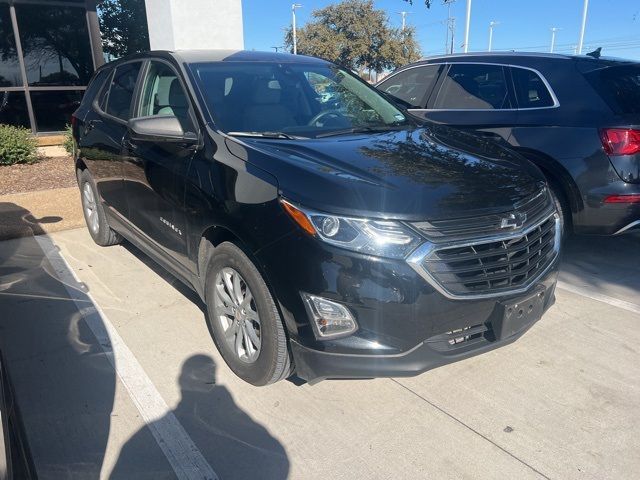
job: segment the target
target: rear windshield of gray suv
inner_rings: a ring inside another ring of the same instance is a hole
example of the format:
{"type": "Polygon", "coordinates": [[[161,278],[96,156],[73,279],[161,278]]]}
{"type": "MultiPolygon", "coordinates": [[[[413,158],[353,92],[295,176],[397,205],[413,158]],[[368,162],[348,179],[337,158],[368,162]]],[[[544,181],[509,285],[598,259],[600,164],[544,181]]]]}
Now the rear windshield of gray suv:
{"type": "Polygon", "coordinates": [[[619,114],[640,114],[640,65],[624,65],[626,66],[612,67],[597,70],[584,75],[596,90],[612,109],[615,112],[619,114]]]}

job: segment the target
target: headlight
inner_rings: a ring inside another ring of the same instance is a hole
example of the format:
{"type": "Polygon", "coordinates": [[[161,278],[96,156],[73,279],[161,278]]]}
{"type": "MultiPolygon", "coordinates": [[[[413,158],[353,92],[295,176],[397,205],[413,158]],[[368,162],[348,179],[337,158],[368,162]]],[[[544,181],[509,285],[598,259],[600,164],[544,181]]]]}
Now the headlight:
{"type": "Polygon", "coordinates": [[[285,200],[281,200],[284,209],[295,222],[308,233],[316,236],[324,242],[340,247],[365,254],[390,258],[404,258],[416,248],[420,242],[419,237],[409,228],[397,221],[347,217],[322,213],[295,206],[285,200]]]}

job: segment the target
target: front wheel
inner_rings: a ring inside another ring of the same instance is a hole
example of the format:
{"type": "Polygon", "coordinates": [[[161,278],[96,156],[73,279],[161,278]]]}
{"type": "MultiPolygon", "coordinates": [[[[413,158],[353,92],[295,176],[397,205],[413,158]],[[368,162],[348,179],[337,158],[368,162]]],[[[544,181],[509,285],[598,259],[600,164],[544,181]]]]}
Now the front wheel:
{"type": "Polygon", "coordinates": [[[208,319],[215,343],[225,361],[234,373],[247,382],[257,386],[267,385],[287,377],[291,371],[291,365],[288,344],[282,320],[267,285],[253,263],[241,249],[232,243],[226,242],[215,248],[207,269],[206,282],[206,301],[208,313],[208,319]]]}

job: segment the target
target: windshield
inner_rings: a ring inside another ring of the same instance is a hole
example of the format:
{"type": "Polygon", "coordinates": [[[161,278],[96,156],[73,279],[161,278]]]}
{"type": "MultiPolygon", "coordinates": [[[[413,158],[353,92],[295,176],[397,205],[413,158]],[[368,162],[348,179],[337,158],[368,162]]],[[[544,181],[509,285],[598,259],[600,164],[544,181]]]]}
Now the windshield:
{"type": "Polygon", "coordinates": [[[615,112],[621,114],[640,114],[640,65],[635,65],[631,66],[625,65],[617,67],[611,67],[588,73],[586,77],[598,92],[615,112]]]}
{"type": "Polygon", "coordinates": [[[345,131],[389,129],[408,124],[405,115],[374,89],[339,67],[329,64],[307,64],[232,62],[192,64],[192,69],[216,124],[221,130],[233,134],[264,134],[272,136],[276,133],[292,136],[316,137],[345,131]]]}

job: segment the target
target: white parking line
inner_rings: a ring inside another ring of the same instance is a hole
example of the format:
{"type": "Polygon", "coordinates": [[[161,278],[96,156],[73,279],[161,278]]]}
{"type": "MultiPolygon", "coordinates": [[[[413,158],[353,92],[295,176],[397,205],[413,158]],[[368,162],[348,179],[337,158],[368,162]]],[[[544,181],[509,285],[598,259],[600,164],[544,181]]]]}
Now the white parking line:
{"type": "Polygon", "coordinates": [[[86,323],[92,331],[125,387],[149,429],[168,460],[179,480],[217,480],[218,477],[166,403],[142,367],[91,295],[84,288],[72,269],[49,237],[42,235],[35,238],[52,266],[58,278],[64,285],[70,297],[76,304],[86,323]],[[87,296],[92,302],[86,302],[87,296]]]}
{"type": "Polygon", "coordinates": [[[612,306],[636,313],[640,313],[640,305],[639,305],[602,294],[589,289],[578,287],[563,281],[558,281],[557,286],[558,288],[601,302],[606,303],[612,306]]]}

